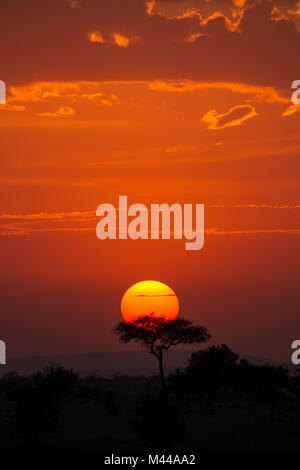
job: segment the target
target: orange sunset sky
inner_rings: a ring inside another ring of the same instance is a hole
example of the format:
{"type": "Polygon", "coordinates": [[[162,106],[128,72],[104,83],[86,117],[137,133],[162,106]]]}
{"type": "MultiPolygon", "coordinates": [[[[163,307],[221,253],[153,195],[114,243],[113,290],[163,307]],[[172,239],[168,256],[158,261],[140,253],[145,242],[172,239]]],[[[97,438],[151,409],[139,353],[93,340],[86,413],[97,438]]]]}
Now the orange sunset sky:
{"type": "Polygon", "coordinates": [[[291,342],[300,336],[299,298],[300,186],[300,107],[291,104],[291,82],[300,78],[300,3],[295,0],[156,0],[0,0],[0,78],[7,84],[7,104],[0,106],[0,148],[1,160],[0,191],[1,297],[0,338],[6,341],[9,356],[21,356],[125,350],[110,331],[120,319],[120,301],[128,286],[145,279],[154,279],[168,284],[179,297],[180,315],[209,328],[214,343],[226,343],[238,352],[283,361],[289,360],[291,342]],[[183,240],[100,241],[96,237],[96,207],[106,202],[118,205],[118,195],[128,195],[128,203],[205,203],[205,244],[203,250],[187,252],[183,240]]]}

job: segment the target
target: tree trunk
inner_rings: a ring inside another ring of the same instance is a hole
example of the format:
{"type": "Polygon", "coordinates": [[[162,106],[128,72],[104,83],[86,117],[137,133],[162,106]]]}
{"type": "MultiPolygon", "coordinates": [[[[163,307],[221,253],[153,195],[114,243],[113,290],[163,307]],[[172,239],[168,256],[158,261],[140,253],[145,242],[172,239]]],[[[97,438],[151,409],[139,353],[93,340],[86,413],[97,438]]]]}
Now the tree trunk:
{"type": "Polygon", "coordinates": [[[163,391],[164,390],[166,390],[166,383],[164,374],[163,363],[163,352],[161,349],[159,356],[159,367],[161,382],[163,391]]]}

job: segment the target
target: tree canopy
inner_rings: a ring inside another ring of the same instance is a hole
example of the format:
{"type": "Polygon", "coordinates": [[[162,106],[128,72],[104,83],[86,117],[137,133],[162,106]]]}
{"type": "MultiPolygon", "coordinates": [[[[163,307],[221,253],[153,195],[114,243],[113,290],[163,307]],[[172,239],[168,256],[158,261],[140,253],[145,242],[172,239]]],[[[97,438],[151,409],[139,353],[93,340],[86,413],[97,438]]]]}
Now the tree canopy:
{"type": "Polygon", "coordinates": [[[178,318],[174,320],[167,320],[163,317],[159,317],[152,314],[139,317],[131,322],[119,322],[113,330],[119,337],[120,341],[127,343],[132,341],[141,343],[152,354],[157,358],[159,362],[160,372],[163,388],[165,388],[165,382],[163,368],[163,351],[167,351],[172,347],[181,344],[192,344],[204,342],[210,339],[210,334],[205,326],[194,326],[191,321],[182,318],[178,318]]]}

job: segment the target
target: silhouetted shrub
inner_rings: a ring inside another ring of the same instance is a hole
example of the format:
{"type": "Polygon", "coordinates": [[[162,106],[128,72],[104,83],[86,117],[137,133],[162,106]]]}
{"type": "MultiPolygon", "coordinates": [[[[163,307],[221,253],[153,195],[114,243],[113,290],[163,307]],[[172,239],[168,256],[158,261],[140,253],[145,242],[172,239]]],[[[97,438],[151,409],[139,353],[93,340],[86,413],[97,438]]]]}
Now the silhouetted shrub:
{"type": "Polygon", "coordinates": [[[133,429],[141,440],[147,442],[151,447],[164,449],[169,447],[172,443],[182,439],[184,432],[184,425],[180,418],[179,409],[176,405],[171,403],[165,395],[153,396],[154,395],[141,396],[134,409],[133,429]]]}
{"type": "Polygon", "coordinates": [[[100,390],[90,386],[80,384],[76,389],[76,396],[81,399],[85,401],[95,401],[100,399],[101,397],[101,392],[100,390]]]}
{"type": "Polygon", "coordinates": [[[288,389],[290,381],[289,377],[288,370],[282,366],[278,365],[272,365],[268,364],[260,365],[251,364],[245,360],[241,360],[239,367],[239,376],[238,385],[239,389],[245,392],[251,393],[255,395],[260,399],[271,403],[272,411],[274,410],[275,403],[285,397],[285,391],[288,389]]]}
{"type": "Polygon", "coordinates": [[[237,374],[237,362],[239,357],[236,353],[232,352],[228,346],[224,344],[217,346],[211,346],[206,349],[193,353],[190,358],[186,376],[187,384],[188,388],[208,396],[215,396],[218,391],[225,387],[234,387],[237,374]]]}
{"type": "Polygon", "coordinates": [[[18,431],[23,441],[29,446],[33,446],[37,444],[43,432],[47,431],[54,427],[58,424],[58,419],[61,408],[62,401],[70,395],[77,380],[78,376],[71,370],[66,369],[60,366],[50,366],[31,376],[23,378],[18,384],[14,391],[15,409],[15,417],[18,431]]]}
{"type": "Polygon", "coordinates": [[[5,399],[9,400],[9,401],[14,399],[16,395],[16,393],[21,383],[24,379],[24,378],[14,371],[10,371],[12,372],[6,372],[2,377],[0,380],[0,395],[5,399]]]}
{"type": "Polygon", "coordinates": [[[114,415],[118,413],[117,396],[117,394],[111,391],[109,391],[104,393],[103,393],[101,397],[102,402],[107,413],[111,415],[114,415]]]}

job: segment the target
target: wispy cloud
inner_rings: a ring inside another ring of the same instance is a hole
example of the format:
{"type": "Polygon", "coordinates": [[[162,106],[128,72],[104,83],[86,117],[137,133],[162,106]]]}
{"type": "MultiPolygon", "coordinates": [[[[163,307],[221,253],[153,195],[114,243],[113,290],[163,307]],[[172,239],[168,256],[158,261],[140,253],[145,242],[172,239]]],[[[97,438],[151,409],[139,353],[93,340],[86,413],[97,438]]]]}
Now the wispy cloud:
{"type": "MultiPolygon", "coordinates": [[[[90,232],[95,231],[96,223],[99,219],[97,218],[94,210],[86,211],[54,212],[45,212],[22,214],[16,214],[8,213],[0,214],[0,236],[6,236],[29,235],[38,233],[53,232],[90,232]]],[[[300,234],[300,228],[289,227],[267,228],[258,228],[252,227],[245,229],[225,230],[220,227],[209,228],[208,226],[205,230],[205,234],[210,235],[233,235],[256,234],[300,234]]],[[[290,205],[262,204],[234,204],[230,205],[214,204],[207,204],[205,208],[220,208],[225,209],[229,208],[250,209],[299,210],[300,204],[290,205]]]]}
{"type": "Polygon", "coordinates": [[[175,296],[175,294],[136,294],[138,295],[134,295],[134,297],[164,297],[175,296]]]}
{"type": "Polygon", "coordinates": [[[217,208],[244,208],[265,209],[263,208],[272,209],[288,209],[290,210],[295,209],[299,209],[300,207],[300,203],[298,206],[297,204],[293,205],[281,204],[283,205],[271,204],[208,204],[210,205],[206,205],[206,207],[217,208]]]}
{"type": "Polygon", "coordinates": [[[142,80],[140,81],[91,81],[63,82],[47,81],[35,82],[22,86],[10,86],[7,101],[9,103],[41,103],[53,98],[63,98],[75,101],[89,101],[100,100],[100,98],[111,98],[111,95],[105,95],[103,91],[103,86],[108,85],[126,86],[131,85],[146,85],[150,91],[164,92],[169,93],[187,93],[215,89],[231,91],[233,93],[250,96],[253,100],[273,104],[271,103],[290,104],[290,97],[281,95],[277,88],[266,86],[260,86],[237,82],[229,82],[220,81],[212,82],[187,80],[165,81],[161,80],[149,81],[142,80]]]}
{"type": "Polygon", "coordinates": [[[11,105],[7,104],[5,105],[1,105],[0,107],[0,111],[18,111],[16,112],[24,111],[26,110],[26,106],[20,105],[11,105]]]}
{"type": "Polygon", "coordinates": [[[280,228],[272,228],[268,229],[256,229],[234,230],[226,230],[208,229],[204,231],[208,235],[234,235],[267,234],[292,234],[299,235],[300,233],[300,229],[294,228],[286,228],[288,229],[280,228]]]}
{"type": "Polygon", "coordinates": [[[99,101],[104,98],[111,98],[110,95],[105,96],[102,90],[102,85],[107,82],[88,81],[68,82],[43,81],[21,86],[13,86],[9,87],[9,91],[7,99],[7,103],[44,103],[52,99],[64,99],[72,101],[99,101]]]}
{"type": "Polygon", "coordinates": [[[251,95],[255,100],[269,103],[280,103],[285,104],[290,102],[290,97],[282,96],[274,87],[266,86],[260,86],[236,82],[212,82],[185,80],[179,81],[151,81],[149,84],[149,89],[153,91],[161,91],[173,93],[184,93],[212,89],[221,89],[244,95],[251,95]]]}

